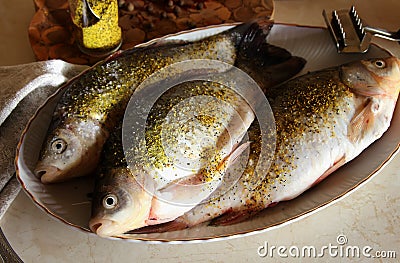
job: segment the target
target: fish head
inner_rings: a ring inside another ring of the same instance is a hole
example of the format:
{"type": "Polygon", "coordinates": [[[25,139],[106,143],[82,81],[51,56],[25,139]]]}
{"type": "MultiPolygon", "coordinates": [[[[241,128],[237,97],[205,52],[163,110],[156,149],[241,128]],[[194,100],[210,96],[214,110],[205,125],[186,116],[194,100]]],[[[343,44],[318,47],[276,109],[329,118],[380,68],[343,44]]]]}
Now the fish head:
{"type": "Polygon", "coordinates": [[[397,101],[400,90],[400,59],[393,57],[383,58],[358,61],[342,66],[341,71],[341,77],[343,82],[354,95],[353,97],[355,104],[355,112],[349,124],[348,131],[348,137],[352,143],[360,145],[371,140],[378,139],[389,126],[397,101]]]}
{"type": "Polygon", "coordinates": [[[71,130],[63,128],[58,128],[48,138],[46,143],[44,145],[40,159],[34,171],[35,175],[44,183],[48,183],[59,182],[71,177],[74,177],[73,173],[76,171],[75,164],[80,164],[81,160],[79,159],[82,155],[83,147],[78,137],[71,130]]]}
{"type": "Polygon", "coordinates": [[[147,190],[142,181],[143,177],[133,175],[133,173],[128,167],[120,167],[108,170],[106,174],[102,174],[96,183],[95,192],[93,197],[92,210],[92,216],[89,222],[89,226],[92,231],[98,235],[104,237],[108,237],[120,235],[130,230],[137,229],[147,225],[146,221],[149,216],[153,196],[147,190]]]}
{"type": "Polygon", "coordinates": [[[42,183],[53,183],[65,181],[71,178],[83,176],[93,172],[97,165],[101,151],[101,147],[99,147],[105,139],[105,133],[88,121],[71,121],[57,126],[51,131],[48,135],[42,149],[39,160],[34,170],[34,174],[40,179],[42,183]]]}
{"type": "Polygon", "coordinates": [[[400,90],[400,60],[395,57],[391,57],[387,58],[383,58],[364,60],[355,62],[342,66],[341,71],[341,77],[343,82],[356,94],[368,97],[377,97],[375,98],[383,97],[390,98],[396,101],[400,90]]]}

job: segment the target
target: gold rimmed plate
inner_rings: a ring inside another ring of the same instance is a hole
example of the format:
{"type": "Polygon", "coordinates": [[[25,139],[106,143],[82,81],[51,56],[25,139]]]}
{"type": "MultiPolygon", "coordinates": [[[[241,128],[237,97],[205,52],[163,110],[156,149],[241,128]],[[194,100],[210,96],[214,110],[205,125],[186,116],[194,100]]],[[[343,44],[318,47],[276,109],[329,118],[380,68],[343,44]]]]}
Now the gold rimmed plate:
{"type": "MultiPolygon", "coordinates": [[[[291,201],[283,202],[272,208],[268,208],[256,216],[244,222],[235,225],[214,227],[204,224],[191,228],[179,231],[162,233],[127,235],[118,238],[135,242],[143,242],[156,243],[160,242],[181,243],[187,243],[219,240],[253,234],[273,229],[291,223],[326,207],[356,190],[378,173],[399,150],[400,132],[400,102],[398,102],[390,128],[381,138],[364,151],[361,155],[341,168],[318,185],[291,201]]],[[[26,193],[30,196],[34,203],[44,210],[51,216],[72,227],[90,233],[88,226],[91,205],[89,195],[93,188],[93,178],[87,177],[56,185],[44,185],[34,176],[33,171],[56,104],[61,95],[60,90],[49,99],[36,113],[30,121],[21,138],[17,151],[16,165],[18,177],[26,193]]],[[[275,24],[268,37],[268,42],[287,49],[294,55],[301,56],[307,60],[307,64],[300,74],[364,58],[379,57],[386,57],[390,53],[377,46],[372,46],[368,54],[338,54],[327,29],[275,24]]],[[[154,41],[198,40],[230,28],[234,25],[224,25],[204,28],[172,35],[154,41]]]]}

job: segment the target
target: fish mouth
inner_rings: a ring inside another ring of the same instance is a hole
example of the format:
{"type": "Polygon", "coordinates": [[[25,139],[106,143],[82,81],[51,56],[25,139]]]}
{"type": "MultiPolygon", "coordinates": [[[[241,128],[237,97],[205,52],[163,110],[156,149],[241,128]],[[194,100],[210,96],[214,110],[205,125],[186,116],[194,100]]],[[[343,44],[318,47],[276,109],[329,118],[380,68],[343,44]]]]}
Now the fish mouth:
{"type": "Polygon", "coordinates": [[[118,227],[115,226],[119,225],[114,221],[108,219],[100,218],[94,218],[89,221],[89,227],[91,231],[98,235],[102,237],[108,237],[121,233],[117,231],[118,227]]]}
{"type": "Polygon", "coordinates": [[[62,181],[62,170],[57,167],[49,165],[39,165],[35,168],[34,172],[35,176],[40,179],[42,183],[46,184],[56,182],[62,181]]]}

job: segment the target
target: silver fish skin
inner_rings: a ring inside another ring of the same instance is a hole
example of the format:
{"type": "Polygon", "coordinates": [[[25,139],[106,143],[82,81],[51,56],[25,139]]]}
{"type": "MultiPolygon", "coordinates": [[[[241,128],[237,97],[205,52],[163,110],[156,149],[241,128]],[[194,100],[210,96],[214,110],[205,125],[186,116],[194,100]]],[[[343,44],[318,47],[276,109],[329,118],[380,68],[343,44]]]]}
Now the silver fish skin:
{"type": "MultiPolygon", "coordinates": [[[[40,157],[34,172],[36,176],[40,178],[43,183],[56,183],[93,173],[99,161],[101,150],[111,131],[123,114],[129,99],[137,86],[145,79],[159,69],[176,62],[194,59],[208,59],[217,60],[234,65],[239,56],[245,59],[249,50],[255,49],[265,41],[265,37],[273,24],[269,21],[265,21],[240,25],[232,29],[196,42],[152,45],[147,47],[134,48],[128,51],[117,53],[83,73],[63,86],[64,93],[55,110],[53,119],[44,142],[40,157]]],[[[297,64],[304,64],[303,60],[298,60],[297,64]]]]}
{"type": "MultiPolygon", "coordinates": [[[[90,228],[97,234],[101,236],[114,236],[136,228],[173,220],[188,211],[204,199],[208,197],[218,185],[227,165],[227,158],[232,151],[236,151],[236,146],[242,139],[255,116],[252,110],[246,102],[232,90],[220,84],[207,81],[191,81],[177,86],[167,92],[154,104],[153,109],[149,114],[146,126],[146,148],[143,153],[135,153],[133,157],[138,159],[134,168],[128,166],[126,159],[131,157],[131,152],[123,153],[122,129],[120,124],[105,143],[100,169],[97,174],[92,207],[92,217],[89,223],[90,228]]],[[[238,151],[243,147],[237,147],[238,151]]]]}
{"type": "Polygon", "coordinates": [[[171,231],[187,228],[211,220],[211,225],[227,225],[241,222],[262,210],[279,202],[293,199],[331,174],[343,165],[356,157],[366,148],[383,135],[390,125],[400,90],[400,59],[393,57],[352,62],[344,65],[307,74],[290,81],[272,90],[268,95],[275,118],[277,130],[277,145],[273,162],[261,183],[252,181],[260,147],[258,126],[255,121],[249,130],[249,137],[252,142],[249,161],[240,181],[227,194],[212,196],[208,202],[199,205],[172,222],[136,230],[127,233],[145,233],[171,231]]]}
{"type": "MultiPolygon", "coordinates": [[[[222,178],[230,164],[241,151],[245,151],[247,143],[238,146],[255,116],[248,104],[230,88],[221,86],[218,82],[192,81],[176,86],[161,96],[148,116],[146,144],[149,155],[138,161],[139,166],[151,162],[155,164],[153,170],[143,169],[128,169],[122,147],[121,136],[112,136],[105,146],[100,171],[97,176],[92,207],[92,216],[89,223],[91,230],[101,236],[119,236],[130,230],[174,220],[208,197],[221,182],[215,179],[222,178]],[[178,154],[173,153],[172,159],[181,162],[188,156],[201,156],[197,162],[202,164],[190,171],[177,166],[166,157],[162,143],[162,134],[167,135],[164,139],[172,145],[178,142],[173,150],[177,150],[178,154]],[[210,96],[220,101],[208,100],[206,107],[193,104],[175,111],[175,105],[183,106],[185,101],[203,96],[210,96]],[[196,122],[182,122],[174,123],[174,118],[170,121],[168,115],[188,117],[193,112],[197,112],[196,122]],[[222,106],[222,100],[229,104],[236,114],[222,106]],[[182,161],[178,150],[184,150],[185,154],[182,161]],[[120,161],[111,159],[118,155],[120,161]],[[196,144],[204,139],[205,144],[196,144]],[[159,180],[156,175],[160,175],[163,179],[159,180]],[[207,140],[212,140],[210,145],[207,140]],[[177,181],[173,180],[176,175],[177,181]]],[[[255,77],[264,91],[290,78],[301,70],[305,60],[294,57],[282,49],[264,44],[257,52],[252,51],[254,59],[248,60],[247,55],[239,54],[236,63],[248,73],[255,77]]],[[[258,39],[265,41],[263,34],[259,34],[258,39]]],[[[255,94],[246,94],[247,99],[255,94]]]]}

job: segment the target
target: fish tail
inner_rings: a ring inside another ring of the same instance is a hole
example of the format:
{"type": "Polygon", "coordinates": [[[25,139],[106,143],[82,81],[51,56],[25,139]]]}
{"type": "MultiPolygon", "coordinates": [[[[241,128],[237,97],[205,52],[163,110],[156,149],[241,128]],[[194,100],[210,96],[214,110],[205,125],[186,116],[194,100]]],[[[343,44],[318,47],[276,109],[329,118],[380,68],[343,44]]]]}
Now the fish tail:
{"type": "Polygon", "coordinates": [[[250,75],[265,92],[271,87],[289,79],[301,71],[306,62],[303,58],[294,56],[288,51],[282,48],[272,45],[267,42],[267,37],[272,27],[273,22],[269,20],[260,20],[255,22],[243,24],[231,30],[238,30],[235,32],[241,32],[241,38],[237,48],[238,50],[235,65],[250,75]]]}
{"type": "Polygon", "coordinates": [[[292,56],[287,57],[286,53],[287,51],[278,47],[266,44],[263,50],[259,50],[259,55],[253,58],[248,56],[240,56],[237,60],[235,66],[243,70],[251,76],[257,83],[265,94],[268,95],[274,90],[273,87],[289,79],[299,73],[306,63],[306,60],[300,57],[292,56]]]}
{"type": "Polygon", "coordinates": [[[261,56],[266,56],[270,57],[279,58],[279,60],[285,60],[291,57],[291,53],[281,48],[270,49],[271,44],[270,46],[267,42],[267,37],[272,27],[273,23],[267,24],[266,22],[260,21],[251,24],[243,34],[238,47],[239,54],[242,58],[253,59],[257,59],[261,56]]]}
{"type": "Polygon", "coordinates": [[[234,31],[239,33],[241,37],[239,41],[237,42],[238,46],[238,60],[247,60],[262,66],[267,67],[271,65],[279,64],[286,61],[291,58],[292,58],[292,54],[288,51],[282,48],[272,45],[267,42],[267,37],[269,34],[273,25],[273,21],[263,19],[250,23],[246,23],[238,26],[232,29],[234,31]]]}
{"type": "Polygon", "coordinates": [[[273,25],[273,21],[266,19],[261,19],[255,21],[244,23],[237,26],[226,32],[232,39],[233,43],[237,46],[238,49],[246,48],[250,48],[256,45],[258,45],[264,42],[271,29],[273,25]]]}
{"type": "MultiPolygon", "coordinates": [[[[299,73],[306,63],[306,60],[300,57],[292,56],[292,57],[280,63],[266,67],[265,66],[261,68],[264,74],[260,76],[264,78],[260,81],[263,81],[259,85],[263,86],[263,83],[268,83],[270,87],[280,84],[294,76],[299,73]]],[[[266,93],[269,91],[265,90],[263,91],[266,93]]]]}

